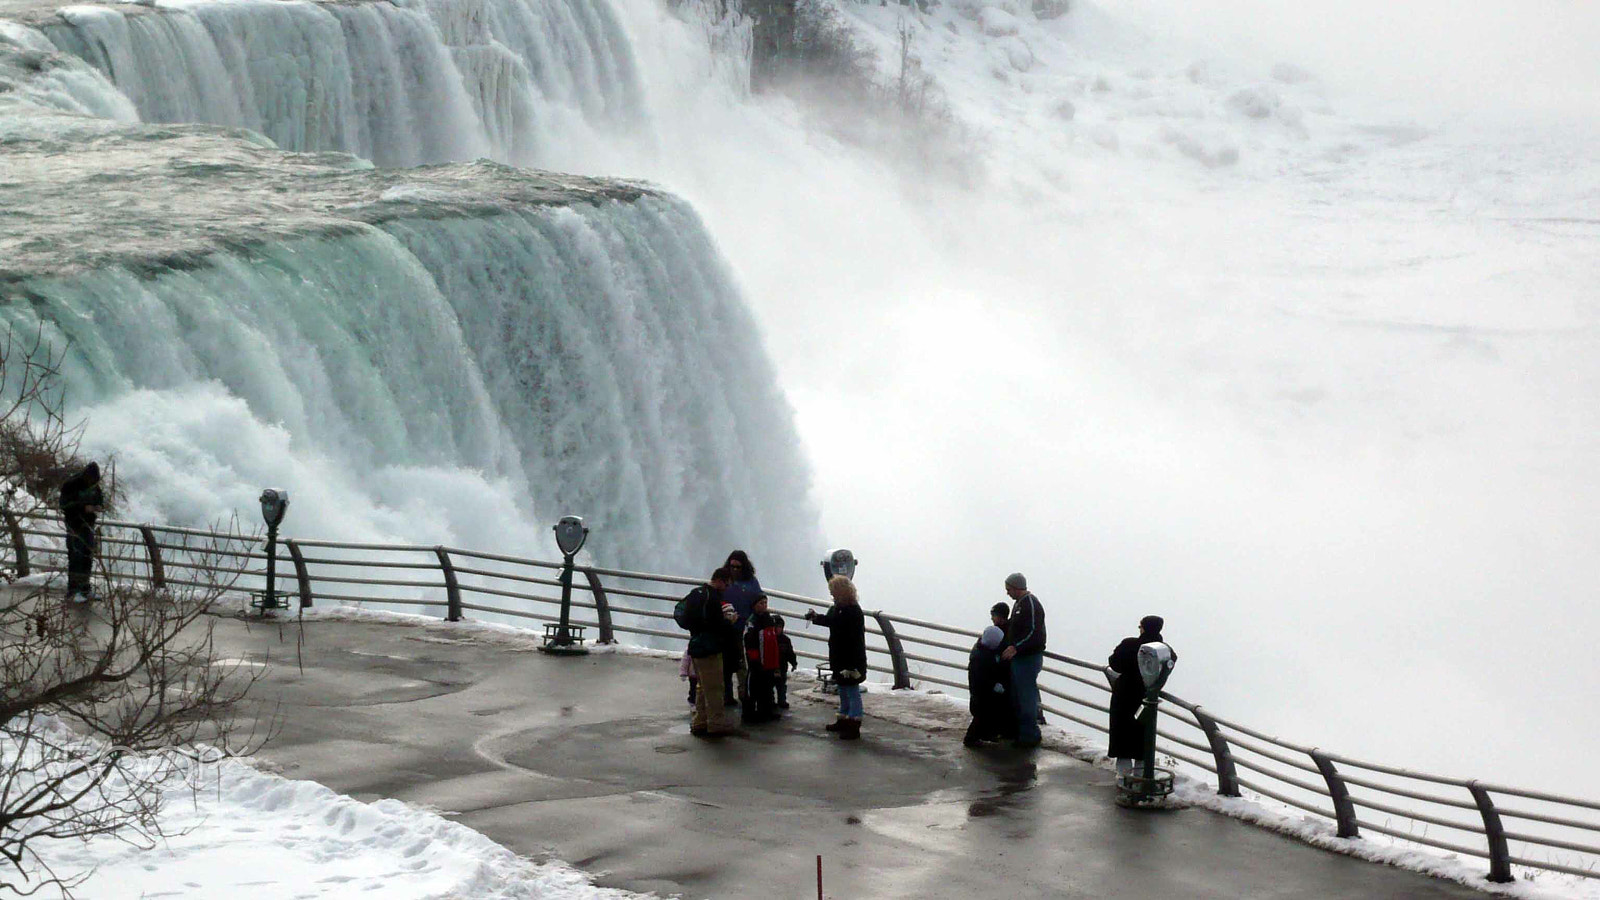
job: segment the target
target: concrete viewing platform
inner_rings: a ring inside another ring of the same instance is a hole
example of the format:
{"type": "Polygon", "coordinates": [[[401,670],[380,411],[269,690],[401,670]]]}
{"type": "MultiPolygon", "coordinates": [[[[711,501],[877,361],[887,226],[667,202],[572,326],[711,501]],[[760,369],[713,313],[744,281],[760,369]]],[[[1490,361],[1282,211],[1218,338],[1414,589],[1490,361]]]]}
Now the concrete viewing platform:
{"type": "Polygon", "coordinates": [[[884,695],[868,694],[862,741],[840,742],[821,729],[834,716],[805,682],[795,683],[787,719],[710,742],[689,736],[685,687],[670,660],[613,653],[558,659],[534,651],[533,640],[484,640],[470,629],[315,619],[303,623],[218,619],[216,637],[221,656],[268,664],[251,709],[279,717],[279,733],[261,754],[292,778],[311,779],[361,799],[393,798],[426,805],[533,859],[557,858],[592,873],[602,886],[691,897],[797,900],[816,897],[816,855],[823,856],[825,891],[829,898],[1317,898],[1467,898],[1484,896],[1469,887],[1319,849],[1207,810],[1137,811],[1114,806],[1112,773],[1056,752],[962,747],[959,729],[936,731],[887,721],[874,714],[884,695]]]}

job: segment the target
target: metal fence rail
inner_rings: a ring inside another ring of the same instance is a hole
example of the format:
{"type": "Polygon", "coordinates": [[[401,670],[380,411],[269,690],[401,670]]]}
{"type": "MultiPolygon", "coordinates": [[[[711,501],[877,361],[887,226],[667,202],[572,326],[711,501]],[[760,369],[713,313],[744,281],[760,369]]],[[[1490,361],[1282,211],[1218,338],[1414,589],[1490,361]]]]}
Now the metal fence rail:
{"type": "MultiPolygon", "coordinates": [[[[1511,881],[1511,865],[1600,878],[1600,802],[1407,770],[1289,742],[1238,723],[1167,692],[1163,696],[1171,705],[1158,734],[1158,751],[1211,779],[1223,797],[1252,792],[1330,821],[1340,837],[1354,839],[1367,832],[1488,860],[1490,881],[1511,881]],[[1514,799],[1516,807],[1501,806],[1496,800],[1514,799]]],[[[449,547],[283,539],[276,550],[278,588],[307,608],[319,600],[427,608],[453,622],[469,611],[545,623],[560,619],[529,604],[559,605],[561,563],[449,547]],[[519,605],[490,605],[502,597],[519,605]]],[[[248,534],[104,521],[100,525],[101,567],[114,576],[164,587],[209,587],[231,579],[234,589],[260,593],[266,589],[264,537],[248,534]]],[[[892,674],[896,689],[927,683],[965,692],[967,657],[978,631],[869,610],[869,665],[892,674]]],[[[570,621],[593,630],[602,644],[626,633],[677,642],[687,639],[664,608],[649,608],[649,601],[670,604],[701,579],[580,565],[592,603],[573,597],[572,608],[594,614],[570,621]]],[[[1049,651],[1039,685],[1046,712],[1090,731],[1106,733],[1108,683],[1106,666],[1049,651]]],[[[65,571],[61,517],[47,512],[19,515],[0,511],[11,540],[11,570],[17,575],[65,571]]],[[[826,636],[797,624],[803,612],[830,604],[804,595],[768,590],[771,609],[797,622],[787,630],[802,659],[826,660],[826,636]]]]}

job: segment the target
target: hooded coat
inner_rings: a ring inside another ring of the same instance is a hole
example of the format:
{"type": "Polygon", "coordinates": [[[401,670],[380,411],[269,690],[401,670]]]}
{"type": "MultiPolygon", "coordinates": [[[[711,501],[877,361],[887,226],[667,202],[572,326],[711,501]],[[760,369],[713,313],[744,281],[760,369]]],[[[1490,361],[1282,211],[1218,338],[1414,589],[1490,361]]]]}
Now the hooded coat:
{"type": "Polygon", "coordinates": [[[1009,663],[999,658],[1004,638],[999,628],[994,628],[994,640],[987,646],[983,638],[976,642],[969,655],[968,685],[973,721],[968,732],[967,744],[977,740],[1016,736],[1014,706],[1008,692],[1011,680],[1009,663]]]}
{"type": "Polygon", "coordinates": [[[100,472],[97,462],[90,462],[85,468],[62,483],[60,506],[69,529],[92,528],[96,520],[96,513],[89,508],[104,506],[100,472]]]}

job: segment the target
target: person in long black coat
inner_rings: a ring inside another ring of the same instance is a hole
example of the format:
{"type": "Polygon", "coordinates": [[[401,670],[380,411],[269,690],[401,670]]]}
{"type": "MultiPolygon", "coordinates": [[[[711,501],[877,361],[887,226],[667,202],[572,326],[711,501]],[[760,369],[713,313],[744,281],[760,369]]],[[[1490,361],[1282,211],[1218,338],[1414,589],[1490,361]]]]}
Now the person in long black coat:
{"type": "Polygon", "coordinates": [[[1107,755],[1115,760],[1119,772],[1132,770],[1134,763],[1145,756],[1144,733],[1136,718],[1145,693],[1144,683],[1138,667],[1138,649],[1145,644],[1163,642],[1162,631],[1164,620],[1159,616],[1146,616],[1139,622],[1139,636],[1124,639],[1110,655],[1108,665],[1117,676],[1113,683],[1110,704],[1110,740],[1107,755]]]}
{"type": "Polygon", "coordinates": [[[985,630],[969,654],[968,683],[972,721],[963,739],[964,746],[976,747],[983,741],[993,741],[1016,736],[1015,710],[1009,694],[1010,675],[1009,664],[1000,658],[999,652],[1004,639],[1004,630],[996,625],[985,630]]]}
{"type": "Polygon", "coordinates": [[[95,527],[97,514],[102,511],[104,500],[98,463],[90,462],[85,468],[65,481],[61,488],[61,507],[66,533],[67,559],[68,564],[67,599],[79,596],[92,600],[91,575],[95,545],[95,527]]]}
{"type": "Polygon", "coordinates": [[[827,583],[835,605],[821,615],[808,609],[804,617],[809,621],[829,628],[828,655],[833,678],[839,688],[840,708],[837,720],[826,728],[845,740],[859,739],[864,713],[861,698],[861,686],[867,674],[864,615],[859,605],[855,585],[844,576],[835,576],[827,583]]]}

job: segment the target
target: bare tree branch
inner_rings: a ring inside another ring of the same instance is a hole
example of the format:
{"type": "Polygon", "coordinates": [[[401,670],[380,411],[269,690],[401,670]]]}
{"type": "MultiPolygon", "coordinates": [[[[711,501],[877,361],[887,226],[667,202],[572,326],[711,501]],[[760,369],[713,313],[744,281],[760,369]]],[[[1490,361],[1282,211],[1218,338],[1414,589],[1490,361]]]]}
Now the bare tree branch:
{"type": "MultiPolygon", "coordinates": [[[[219,660],[210,617],[243,568],[230,549],[245,539],[235,523],[211,536],[183,536],[175,560],[181,557],[189,584],[176,589],[156,588],[141,576],[145,566],[128,555],[129,542],[101,540],[96,565],[97,581],[104,586],[92,603],[65,602],[53,584],[0,586],[0,891],[26,896],[52,886],[68,897],[89,873],[56,873],[37,852],[43,841],[108,836],[147,848],[165,836],[159,814],[163,797],[177,786],[197,789],[195,764],[255,752],[272,730],[240,715],[238,708],[264,670],[219,660]]],[[[42,331],[23,336],[11,331],[0,345],[0,510],[25,519],[31,528],[62,530],[50,510],[61,482],[84,466],[79,451],[82,426],[67,424],[60,378],[62,354],[49,346],[42,331]]],[[[118,499],[114,465],[102,486],[108,508],[118,499]]]]}

